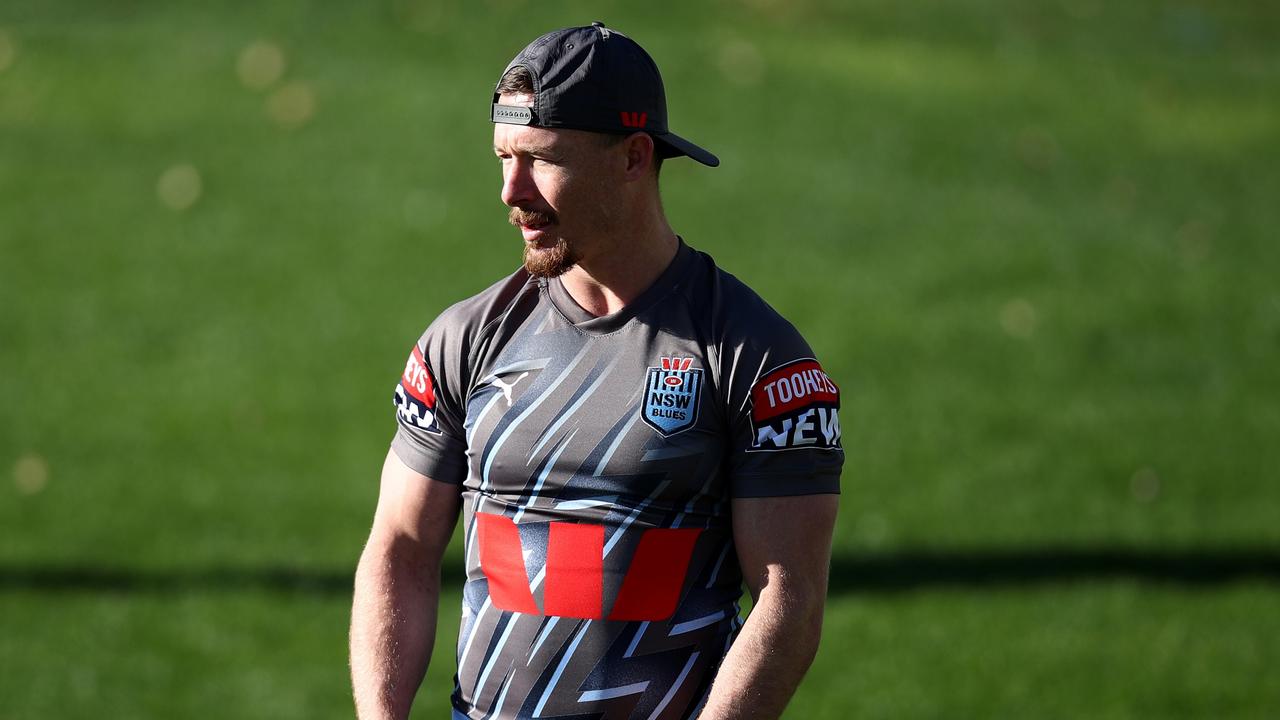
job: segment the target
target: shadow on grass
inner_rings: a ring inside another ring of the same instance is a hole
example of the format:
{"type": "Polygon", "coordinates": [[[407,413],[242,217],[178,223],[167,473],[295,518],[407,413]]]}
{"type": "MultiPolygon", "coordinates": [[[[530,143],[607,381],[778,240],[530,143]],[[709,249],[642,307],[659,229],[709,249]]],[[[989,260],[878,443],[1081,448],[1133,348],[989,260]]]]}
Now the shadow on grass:
{"type": "MultiPolygon", "coordinates": [[[[1247,580],[1280,583],[1280,549],[1154,550],[1111,548],[1039,548],[960,552],[924,550],[837,556],[832,560],[831,594],[881,594],[933,588],[994,588],[1123,579],[1188,586],[1208,586],[1247,580]]],[[[225,567],[185,570],[107,568],[87,566],[30,566],[0,564],[0,592],[198,594],[203,593],[276,592],[342,596],[352,592],[353,568],[225,567]]],[[[444,584],[458,586],[462,580],[461,568],[450,567],[445,570],[444,584]]]]}
{"type": "Polygon", "coordinates": [[[1169,550],[1112,548],[1045,548],[959,552],[922,550],[833,557],[830,584],[832,593],[884,593],[943,587],[991,588],[1122,579],[1189,586],[1208,586],[1247,580],[1280,582],[1280,549],[1169,550]]]}

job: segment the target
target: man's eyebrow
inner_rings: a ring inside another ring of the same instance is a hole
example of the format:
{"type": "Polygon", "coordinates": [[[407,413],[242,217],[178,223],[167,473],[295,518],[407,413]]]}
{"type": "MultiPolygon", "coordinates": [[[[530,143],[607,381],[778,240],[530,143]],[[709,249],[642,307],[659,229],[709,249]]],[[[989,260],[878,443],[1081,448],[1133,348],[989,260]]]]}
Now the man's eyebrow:
{"type": "MultiPolygon", "coordinates": [[[[550,145],[540,145],[527,145],[516,149],[514,153],[521,154],[544,155],[553,156],[558,154],[555,148],[550,145]]],[[[508,151],[494,144],[494,153],[501,154],[508,151]]]]}

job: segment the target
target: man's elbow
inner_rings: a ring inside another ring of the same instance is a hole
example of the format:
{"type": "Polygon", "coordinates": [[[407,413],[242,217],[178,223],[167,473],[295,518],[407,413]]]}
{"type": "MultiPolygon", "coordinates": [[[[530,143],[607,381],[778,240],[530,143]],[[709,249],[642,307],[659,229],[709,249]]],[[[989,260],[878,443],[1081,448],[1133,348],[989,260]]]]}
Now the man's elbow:
{"type": "Polygon", "coordinates": [[[796,632],[799,638],[803,660],[806,667],[815,659],[819,647],[822,631],[825,606],[825,596],[819,595],[805,601],[796,632]]]}
{"type": "Polygon", "coordinates": [[[427,547],[417,539],[402,533],[375,533],[370,537],[361,555],[356,572],[357,585],[362,583],[407,585],[425,591],[438,592],[442,553],[427,547]]]}
{"type": "Polygon", "coordinates": [[[778,582],[761,589],[761,605],[771,606],[779,621],[778,626],[783,640],[796,661],[802,661],[806,667],[816,656],[822,632],[826,595],[825,583],[820,587],[813,584],[778,582]]]}

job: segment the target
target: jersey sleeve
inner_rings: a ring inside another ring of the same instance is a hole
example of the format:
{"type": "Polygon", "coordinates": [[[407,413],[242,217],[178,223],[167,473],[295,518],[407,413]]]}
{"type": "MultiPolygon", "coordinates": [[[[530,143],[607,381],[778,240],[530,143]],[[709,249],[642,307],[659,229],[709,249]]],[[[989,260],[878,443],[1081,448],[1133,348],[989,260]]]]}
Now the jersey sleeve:
{"type": "Polygon", "coordinates": [[[778,317],[779,322],[758,326],[753,336],[727,351],[733,365],[729,373],[728,401],[730,433],[730,492],[733,497],[764,497],[837,493],[844,458],[839,420],[840,390],[819,364],[809,346],[790,324],[778,317]]]}
{"type": "Polygon", "coordinates": [[[468,378],[465,357],[465,329],[457,326],[447,312],[434,322],[411,349],[394,394],[398,427],[391,446],[396,455],[411,469],[438,481],[461,485],[467,473],[466,447],[463,426],[468,378]]]}
{"type": "Polygon", "coordinates": [[[435,319],[410,351],[394,395],[398,427],[391,446],[396,455],[410,468],[435,480],[461,485],[467,477],[468,461],[464,426],[473,373],[484,352],[491,329],[521,297],[536,297],[537,286],[522,268],[482,292],[447,308],[435,319]]]}

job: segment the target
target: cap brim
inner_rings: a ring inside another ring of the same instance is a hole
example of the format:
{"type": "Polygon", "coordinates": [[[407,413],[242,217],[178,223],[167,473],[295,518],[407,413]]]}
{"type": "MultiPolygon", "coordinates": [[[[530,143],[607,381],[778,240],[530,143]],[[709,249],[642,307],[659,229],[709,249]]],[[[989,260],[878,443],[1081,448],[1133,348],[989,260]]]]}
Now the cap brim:
{"type": "Polygon", "coordinates": [[[660,135],[652,135],[656,143],[660,145],[665,152],[662,153],[663,157],[687,156],[708,167],[717,167],[720,162],[717,156],[702,148],[684,139],[673,133],[668,133],[660,135]]]}

